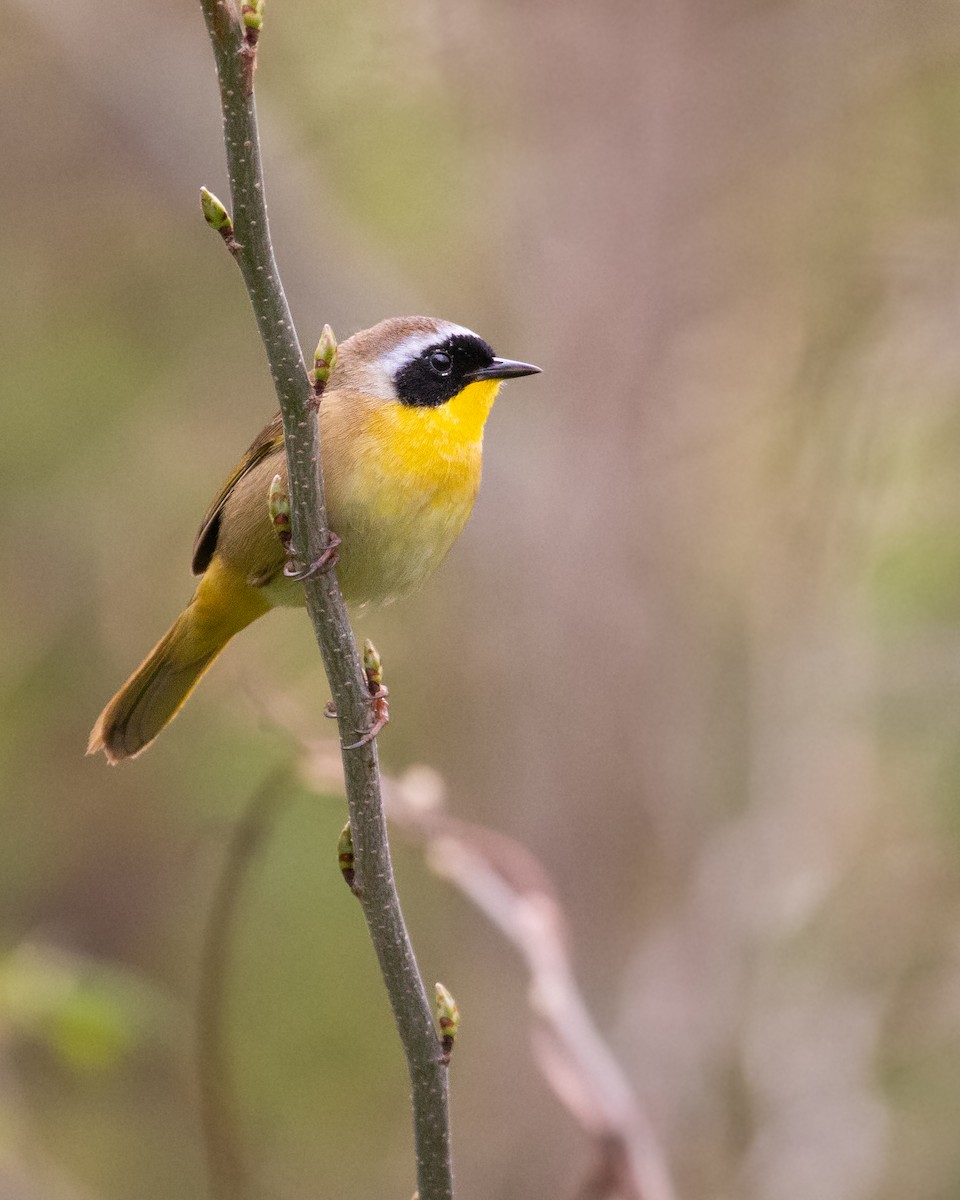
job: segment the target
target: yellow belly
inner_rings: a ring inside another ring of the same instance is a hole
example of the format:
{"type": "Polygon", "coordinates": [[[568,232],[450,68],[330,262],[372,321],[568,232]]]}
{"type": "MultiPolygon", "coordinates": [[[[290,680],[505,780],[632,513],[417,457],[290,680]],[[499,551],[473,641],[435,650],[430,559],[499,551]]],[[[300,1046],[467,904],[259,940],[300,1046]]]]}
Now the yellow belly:
{"type": "Polygon", "coordinates": [[[473,384],[447,404],[434,408],[413,408],[395,404],[383,406],[367,414],[364,448],[348,481],[331,496],[331,525],[336,510],[347,552],[341,556],[340,580],[347,600],[356,603],[390,599],[418,588],[441,563],[468,520],[480,486],[483,426],[498,389],[494,383],[473,384]]]}
{"type": "MultiPolygon", "coordinates": [[[[378,405],[341,422],[332,411],[320,429],[330,526],[342,539],[337,574],[346,600],[352,604],[388,601],[418,588],[439,566],[468,521],[481,481],[483,427],[499,387],[499,380],[472,384],[450,402],[435,408],[406,407],[398,403],[378,405]]],[[[264,589],[273,604],[302,603],[302,588],[278,581],[264,589]]]]}

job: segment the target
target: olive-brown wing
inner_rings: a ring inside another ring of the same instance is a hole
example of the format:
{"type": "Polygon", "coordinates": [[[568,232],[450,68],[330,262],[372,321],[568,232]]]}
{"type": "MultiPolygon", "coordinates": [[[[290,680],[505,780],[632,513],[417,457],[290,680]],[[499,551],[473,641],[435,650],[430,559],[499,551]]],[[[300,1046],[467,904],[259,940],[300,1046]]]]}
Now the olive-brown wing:
{"type": "MultiPolygon", "coordinates": [[[[220,524],[224,506],[239,482],[267,457],[283,446],[283,434],[281,418],[278,413],[274,418],[260,433],[245,453],[235,470],[224,484],[209,507],[203,519],[194,546],[192,568],[194,575],[203,574],[209,565],[217,546],[220,530],[220,524]]],[[[264,495],[264,506],[268,502],[264,495]]]]}

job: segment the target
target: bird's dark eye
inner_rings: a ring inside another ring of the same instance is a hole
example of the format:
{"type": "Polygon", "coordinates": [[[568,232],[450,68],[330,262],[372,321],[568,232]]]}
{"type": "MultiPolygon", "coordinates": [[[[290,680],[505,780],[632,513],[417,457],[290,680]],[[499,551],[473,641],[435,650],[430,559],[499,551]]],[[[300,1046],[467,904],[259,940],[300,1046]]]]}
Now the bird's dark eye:
{"type": "Polygon", "coordinates": [[[449,375],[452,369],[452,360],[450,355],[443,351],[438,350],[431,353],[429,357],[429,362],[430,366],[435,373],[442,376],[449,375]]]}

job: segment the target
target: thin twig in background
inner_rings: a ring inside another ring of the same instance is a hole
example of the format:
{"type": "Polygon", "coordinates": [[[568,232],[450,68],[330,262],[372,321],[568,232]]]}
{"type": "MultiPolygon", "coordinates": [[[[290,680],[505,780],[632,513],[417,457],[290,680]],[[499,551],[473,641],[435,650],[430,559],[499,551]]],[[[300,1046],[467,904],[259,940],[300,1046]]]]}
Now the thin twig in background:
{"type": "Polygon", "coordinates": [[[241,892],[249,867],[275,824],[281,802],[281,787],[284,771],[274,772],[254,794],[234,832],[217,885],[206,928],[200,966],[197,1000],[197,1061],[201,1117],[212,1200],[247,1200],[247,1173],[242,1156],[227,1060],[225,1033],[230,954],[241,892]]]}
{"type": "MultiPolygon", "coordinates": [[[[330,543],[320,466],[319,430],[313,406],[315,399],[273,254],[268,226],[253,87],[262,4],[244,4],[244,25],[230,0],[200,0],[213,48],[218,74],[232,205],[233,239],[230,249],[243,275],[272,373],[283,419],[292,523],[292,545],[300,561],[308,565],[319,561],[330,543]]],[[[358,894],[375,948],[407,1060],[412,1084],[418,1184],[421,1200],[452,1200],[447,1069],[443,1064],[432,1011],[407,934],[394,881],[382,803],[376,745],[373,739],[341,752],[356,859],[358,894]]],[[[306,600],[337,711],[342,747],[356,743],[357,734],[370,728],[374,719],[367,684],[335,574],[318,572],[304,581],[306,600]]]]}
{"type": "MultiPolygon", "coordinates": [[[[457,820],[442,811],[443,782],[435,771],[421,767],[412,769],[399,779],[385,778],[384,792],[391,821],[408,838],[422,845],[429,868],[458,887],[507,937],[522,955],[530,976],[528,999],[533,1017],[533,1050],[540,1069],[557,1096],[593,1140],[596,1158],[594,1166],[575,1194],[575,1200],[676,1200],[667,1164],[649,1121],[615,1057],[598,1032],[577,985],[569,955],[566,925],[553,885],[542,866],[526,848],[504,834],[457,820]]],[[[305,747],[304,765],[309,784],[326,789],[341,784],[336,758],[329,743],[314,743],[305,747]]]]}

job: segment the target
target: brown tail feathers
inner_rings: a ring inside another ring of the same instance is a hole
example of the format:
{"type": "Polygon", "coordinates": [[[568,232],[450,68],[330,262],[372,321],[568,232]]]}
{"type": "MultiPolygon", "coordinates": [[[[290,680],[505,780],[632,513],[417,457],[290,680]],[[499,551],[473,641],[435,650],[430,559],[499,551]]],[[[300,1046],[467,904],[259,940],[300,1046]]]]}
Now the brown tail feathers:
{"type": "Polygon", "coordinates": [[[149,745],[178,712],[206,670],[233,635],[267,611],[269,606],[261,594],[214,561],[188,606],[139,667],[103,709],[90,735],[87,754],[103,751],[111,765],[137,755],[149,745]]]}

